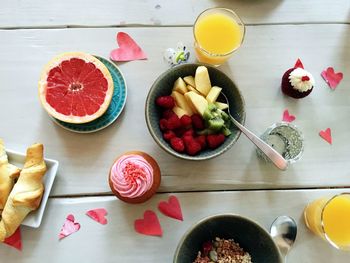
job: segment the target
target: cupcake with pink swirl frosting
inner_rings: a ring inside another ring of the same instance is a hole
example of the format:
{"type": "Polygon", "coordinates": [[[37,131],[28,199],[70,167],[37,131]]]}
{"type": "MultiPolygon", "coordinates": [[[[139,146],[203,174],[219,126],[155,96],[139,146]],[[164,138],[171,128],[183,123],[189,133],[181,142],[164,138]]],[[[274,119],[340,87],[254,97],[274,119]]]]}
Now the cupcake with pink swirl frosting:
{"type": "Polygon", "coordinates": [[[112,191],[120,200],[130,203],[141,203],[146,201],[152,197],[156,192],[160,184],[161,178],[160,169],[156,161],[149,155],[143,152],[137,151],[131,151],[133,152],[128,152],[117,158],[110,170],[109,177],[109,184],[112,191]]]}

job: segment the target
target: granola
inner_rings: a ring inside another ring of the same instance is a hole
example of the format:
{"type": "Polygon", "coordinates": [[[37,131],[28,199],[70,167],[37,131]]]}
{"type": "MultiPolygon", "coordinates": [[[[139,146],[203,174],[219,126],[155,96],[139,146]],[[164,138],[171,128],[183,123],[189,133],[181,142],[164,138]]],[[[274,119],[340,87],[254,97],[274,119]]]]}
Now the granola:
{"type": "Polygon", "coordinates": [[[222,263],[252,263],[250,253],[246,252],[232,239],[221,239],[217,237],[214,241],[209,241],[203,244],[202,251],[199,251],[197,257],[193,263],[215,263],[213,262],[222,263]]]}

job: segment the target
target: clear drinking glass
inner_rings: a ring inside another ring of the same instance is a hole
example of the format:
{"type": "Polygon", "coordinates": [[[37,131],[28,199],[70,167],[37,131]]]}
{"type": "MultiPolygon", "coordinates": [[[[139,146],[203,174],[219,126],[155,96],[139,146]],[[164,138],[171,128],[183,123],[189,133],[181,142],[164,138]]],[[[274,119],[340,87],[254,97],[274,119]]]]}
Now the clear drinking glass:
{"type": "MultiPolygon", "coordinates": [[[[267,130],[259,137],[284,157],[287,161],[289,165],[292,164],[301,159],[304,149],[304,138],[302,133],[299,128],[294,125],[290,123],[284,122],[276,123],[269,127],[268,126],[267,130]]],[[[259,149],[257,149],[257,153],[259,157],[268,162],[271,160],[259,149]]]]}
{"type": "Polygon", "coordinates": [[[304,211],[304,218],[306,226],[315,234],[325,240],[337,249],[350,251],[350,193],[341,193],[330,198],[328,197],[322,197],[308,204],[304,211]]]}
{"type": "Polygon", "coordinates": [[[193,28],[193,32],[195,41],[194,45],[195,51],[198,61],[215,66],[219,66],[229,59],[232,55],[241,45],[244,39],[245,33],[245,25],[238,15],[232,10],[225,8],[211,8],[202,12],[197,18],[193,28]]]}

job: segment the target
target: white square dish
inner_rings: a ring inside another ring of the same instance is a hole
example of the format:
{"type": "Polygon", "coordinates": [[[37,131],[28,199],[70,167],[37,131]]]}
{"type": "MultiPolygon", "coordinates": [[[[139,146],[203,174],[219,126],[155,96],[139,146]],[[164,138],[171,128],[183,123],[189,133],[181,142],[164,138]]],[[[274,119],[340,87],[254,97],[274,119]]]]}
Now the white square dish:
{"type": "MultiPolygon", "coordinates": [[[[44,193],[42,198],[41,203],[38,209],[29,213],[25,219],[21,224],[27,226],[34,228],[38,228],[40,226],[43,216],[47,201],[58,169],[59,162],[55,160],[45,158],[45,162],[47,167],[46,173],[43,178],[44,189],[44,193]]],[[[23,168],[25,160],[25,154],[9,150],[6,150],[8,157],[10,163],[15,165],[19,167],[19,168],[23,168]]]]}

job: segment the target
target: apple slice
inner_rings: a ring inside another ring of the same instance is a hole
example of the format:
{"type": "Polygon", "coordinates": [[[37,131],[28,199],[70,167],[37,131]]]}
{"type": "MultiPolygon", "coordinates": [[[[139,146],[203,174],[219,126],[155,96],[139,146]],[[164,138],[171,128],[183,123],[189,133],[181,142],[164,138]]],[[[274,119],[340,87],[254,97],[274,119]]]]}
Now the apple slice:
{"type": "Polygon", "coordinates": [[[184,79],[185,83],[195,88],[196,87],[195,82],[195,80],[193,76],[188,76],[184,77],[184,79]]]}
{"type": "Polygon", "coordinates": [[[215,105],[221,110],[223,110],[228,109],[228,105],[225,103],[219,102],[215,102],[215,105]]]}
{"type": "Polygon", "coordinates": [[[200,94],[195,88],[189,85],[187,85],[187,87],[188,91],[192,91],[198,94],[200,94]]]}
{"type": "Polygon", "coordinates": [[[186,111],[179,107],[176,106],[172,109],[175,114],[180,118],[184,115],[188,115],[186,112],[186,111]]]}
{"type": "Polygon", "coordinates": [[[216,102],[217,99],[221,92],[222,88],[215,86],[213,86],[210,90],[207,96],[206,97],[206,98],[208,102],[208,103],[212,103],[216,102]]]}
{"type": "Polygon", "coordinates": [[[180,93],[176,91],[173,91],[171,95],[174,99],[177,106],[181,108],[185,111],[187,115],[191,116],[193,114],[193,110],[192,109],[188,104],[186,98],[180,93]]]}
{"type": "Polygon", "coordinates": [[[206,67],[204,66],[200,66],[196,69],[195,78],[195,87],[199,92],[205,96],[208,94],[211,88],[211,84],[208,71],[206,67]]]}
{"type": "Polygon", "coordinates": [[[193,106],[196,110],[196,112],[203,116],[204,112],[208,107],[208,103],[206,99],[201,95],[199,95],[192,91],[185,93],[185,97],[186,97],[188,101],[190,101],[193,106]]]}
{"type": "MultiPolygon", "coordinates": [[[[188,104],[191,108],[193,112],[199,114],[194,105],[190,99],[190,95],[187,93],[190,93],[188,92],[184,94],[184,96],[188,104]]],[[[192,92],[194,91],[189,91],[192,92]]]]}
{"type": "Polygon", "coordinates": [[[176,91],[182,93],[180,94],[184,94],[188,91],[186,87],[186,83],[184,81],[180,76],[175,82],[173,86],[173,91],[176,91]]]}

